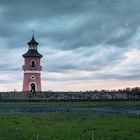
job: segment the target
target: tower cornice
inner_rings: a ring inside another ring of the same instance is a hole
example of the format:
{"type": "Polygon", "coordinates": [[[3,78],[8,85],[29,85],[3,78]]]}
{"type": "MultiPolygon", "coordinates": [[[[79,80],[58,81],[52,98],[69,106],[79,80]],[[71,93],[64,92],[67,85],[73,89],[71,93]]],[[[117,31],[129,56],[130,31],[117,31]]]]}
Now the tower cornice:
{"type": "Polygon", "coordinates": [[[27,70],[29,71],[24,71],[24,73],[31,73],[29,74],[34,73],[32,74],[39,73],[40,74],[42,72],[38,71],[33,71],[27,70]]]}

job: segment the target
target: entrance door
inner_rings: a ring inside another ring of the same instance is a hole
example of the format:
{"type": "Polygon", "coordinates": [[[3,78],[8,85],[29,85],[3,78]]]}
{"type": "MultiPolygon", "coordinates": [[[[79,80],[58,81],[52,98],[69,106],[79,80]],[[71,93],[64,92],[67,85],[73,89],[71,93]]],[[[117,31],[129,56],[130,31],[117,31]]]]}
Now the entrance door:
{"type": "Polygon", "coordinates": [[[31,92],[35,92],[36,89],[34,88],[36,88],[34,83],[32,83],[31,86],[31,92]]]}

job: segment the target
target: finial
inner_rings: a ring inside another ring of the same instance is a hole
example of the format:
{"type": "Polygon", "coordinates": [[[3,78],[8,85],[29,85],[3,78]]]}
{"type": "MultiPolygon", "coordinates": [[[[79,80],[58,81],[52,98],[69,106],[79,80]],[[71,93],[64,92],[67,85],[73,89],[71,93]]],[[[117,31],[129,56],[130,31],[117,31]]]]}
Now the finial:
{"type": "Polygon", "coordinates": [[[34,38],[34,35],[35,31],[33,29],[32,31],[32,38],[34,38]]]}
{"type": "Polygon", "coordinates": [[[34,30],[32,30],[32,38],[27,44],[29,45],[33,44],[38,45],[38,42],[35,40],[34,35],[34,30]]]}

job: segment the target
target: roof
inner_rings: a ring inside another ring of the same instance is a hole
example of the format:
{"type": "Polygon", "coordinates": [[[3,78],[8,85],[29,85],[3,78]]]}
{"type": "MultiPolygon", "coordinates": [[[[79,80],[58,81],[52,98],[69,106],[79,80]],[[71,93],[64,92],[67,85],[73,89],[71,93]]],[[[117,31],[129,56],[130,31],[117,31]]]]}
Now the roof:
{"type": "Polygon", "coordinates": [[[39,43],[34,39],[34,35],[33,35],[31,40],[26,44],[30,45],[34,44],[32,45],[38,45],[39,43]]]}
{"type": "Polygon", "coordinates": [[[28,50],[24,55],[23,53],[23,57],[31,57],[29,56],[41,57],[39,58],[44,57],[36,50],[28,50]]]}

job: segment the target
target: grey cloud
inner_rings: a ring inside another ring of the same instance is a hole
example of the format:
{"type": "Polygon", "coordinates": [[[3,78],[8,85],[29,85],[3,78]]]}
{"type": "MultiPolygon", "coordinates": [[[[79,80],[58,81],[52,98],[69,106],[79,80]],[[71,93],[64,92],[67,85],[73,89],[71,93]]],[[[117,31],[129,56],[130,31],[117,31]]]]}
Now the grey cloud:
{"type": "MultiPolygon", "coordinates": [[[[137,6],[140,2],[136,0],[133,2],[128,0],[120,1],[115,1],[109,0],[103,1],[95,0],[91,0],[83,1],[85,0],[73,1],[75,0],[70,1],[64,0],[58,2],[57,0],[37,1],[24,1],[15,1],[13,2],[1,1],[2,5],[7,5],[7,11],[3,17],[1,21],[1,36],[5,37],[10,44],[9,38],[16,38],[21,36],[23,40],[27,40],[26,36],[22,35],[32,30],[31,28],[35,27],[38,32],[38,36],[40,37],[42,41],[47,39],[49,43],[50,42],[61,49],[74,49],[80,47],[90,47],[99,44],[111,44],[121,46],[127,46],[127,41],[134,35],[136,30],[139,26],[140,16],[137,14],[139,10],[138,6],[137,6]],[[120,26],[125,29],[125,28],[129,28],[131,31],[131,33],[121,36],[117,38],[112,37],[112,35],[119,25],[120,26]],[[84,16],[84,20],[79,19],[79,21],[74,24],[70,29],[66,26],[65,28],[64,22],[67,24],[75,19],[81,17],[79,16],[84,16]],[[50,26],[52,20],[54,21],[53,26],[49,30],[50,26]],[[58,29],[60,24],[64,25],[64,28],[58,29]],[[133,15],[130,20],[130,14],[134,14],[133,15]],[[6,26],[2,26],[6,23],[6,26]]],[[[16,40],[12,45],[18,46],[16,40]]]]}
{"type": "MultiPolygon", "coordinates": [[[[1,44],[0,49],[5,48],[5,52],[10,50],[15,49],[14,56],[16,53],[16,49],[21,49],[26,52],[27,48],[27,43],[31,37],[31,31],[32,29],[36,30],[35,34],[36,40],[40,43],[38,48],[40,52],[44,55],[43,59],[47,59],[42,63],[45,72],[46,69],[51,72],[81,71],[99,71],[103,69],[107,66],[113,67],[117,64],[123,61],[125,52],[129,51],[128,48],[132,48],[130,41],[133,42],[137,32],[138,32],[140,21],[140,8],[139,10],[140,0],[116,0],[70,0],[60,0],[62,1],[54,0],[42,0],[38,1],[30,0],[22,0],[24,1],[14,0],[10,1],[0,0],[0,6],[4,7],[2,12],[2,16],[0,16],[0,39],[5,40],[1,44]],[[57,51],[63,51],[66,55],[62,56],[57,56],[57,51]],[[110,48],[114,48],[116,51],[110,51],[110,48]],[[71,51],[71,54],[67,55],[67,52],[67,51],[71,51]],[[109,51],[104,51],[105,48],[109,51]],[[53,52],[47,52],[48,50],[53,52]]],[[[99,79],[110,79],[110,77],[117,79],[137,79],[138,75],[139,66],[135,66],[135,68],[127,75],[116,74],[116,75],[112,73],[108,74],[99,74],[94,77],[90,77],[78,78],[81,79],[99,79]]],[[[10,59],[8,65],[4,64],[6,62],[0,63],[1,71],[12,71],[21,70],[22,62],[22,53],[17,57],[20,57],[19,63],[15,64],[14,60],[10,59]]],[[[4,58],[0,61],[5,61],[8,60],[4,58]]],[[[13,51],[12,54],[10,53],[7,55],[13,55],[13,51]]],[[[76,81],[76,77],[71,77],[74,78],[76,81]]]]}

